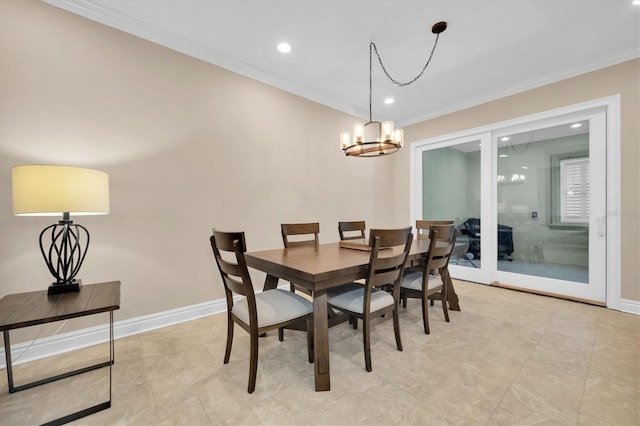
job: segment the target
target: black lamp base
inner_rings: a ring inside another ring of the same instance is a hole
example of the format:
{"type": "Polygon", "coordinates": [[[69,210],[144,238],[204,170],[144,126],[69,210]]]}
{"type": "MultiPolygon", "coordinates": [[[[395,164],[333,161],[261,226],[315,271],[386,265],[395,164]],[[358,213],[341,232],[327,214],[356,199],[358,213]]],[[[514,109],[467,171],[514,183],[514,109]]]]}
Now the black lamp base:
{"type": "Polygon", "coordinates": [[[53,283],[49,286],[48,291],[48,296],[53,295],[65,293],[70,292],[79,292],[82,284],[82,281],[79,279],[74,279],[69,282],[53,283]]]}

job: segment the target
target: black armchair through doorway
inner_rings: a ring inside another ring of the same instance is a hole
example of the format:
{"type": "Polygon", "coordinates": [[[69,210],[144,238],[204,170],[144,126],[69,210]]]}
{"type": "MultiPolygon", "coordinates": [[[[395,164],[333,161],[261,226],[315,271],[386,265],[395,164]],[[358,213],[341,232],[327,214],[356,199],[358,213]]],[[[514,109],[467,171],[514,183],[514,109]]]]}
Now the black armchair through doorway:
{"type": "MultiPolygon", "coordinates": [[[[473,254],[473,258],[480,258],[481,227],[479,218],[470,218],[458,226],[458,228],[462,234],[467,236],[469,240],[469,247],[467,252],[473,254]]],[[[512,260],[513,246],[513,230],[510,226],[498,224],[498,247],[497,254],[499,259],[505,258],[510,261],[512,260]]]]}

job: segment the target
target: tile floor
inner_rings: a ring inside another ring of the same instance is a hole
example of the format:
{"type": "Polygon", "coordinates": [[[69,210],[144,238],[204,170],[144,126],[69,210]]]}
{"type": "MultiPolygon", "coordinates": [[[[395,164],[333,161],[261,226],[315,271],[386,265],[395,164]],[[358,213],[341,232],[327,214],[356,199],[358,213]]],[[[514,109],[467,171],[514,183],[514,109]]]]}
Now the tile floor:
{"type": "MultiPolygon", "coordinates": [[[[463,311],[451,313],[451,322],[445,324],[439,302],[431,311],[431,335],[423,335],[419,301],[410,299],[408,308],[400,314],[404,352],[396,351],[391,319],[382,317],[372,325],[373,373],[365,372],[360,333],[343,324],[330,330],[332,391],[314,392],[313,367],[307,361],[305,336],[302,332],[286,331],[284,342],[278,342],[276,332],[261,340],[259,367],[255,394],[246,394],[248,367],[248,336],[238,327],[230,364],[222,365],[227,324],[222,314],[116,340],[116,362],[113,368],[113,407],[75,422],[92,425],[208,425],[212,424],[273,425],[311,424],[316,425],[468,424],[479,425],[640,425],[640,317],[594,306],[471,283],[455,281],[463,311]]],[[[11,395],[7,394],[6,371],[0,371],[0,423],[4,425],[29,425],[41,423],[107,399],[108,369],[103,369],[11,395]]],[[[17,366],[13,372],[17,384],[70,368],[73,364],[108,359],[108,346],[101,345],[17,366]]]]}

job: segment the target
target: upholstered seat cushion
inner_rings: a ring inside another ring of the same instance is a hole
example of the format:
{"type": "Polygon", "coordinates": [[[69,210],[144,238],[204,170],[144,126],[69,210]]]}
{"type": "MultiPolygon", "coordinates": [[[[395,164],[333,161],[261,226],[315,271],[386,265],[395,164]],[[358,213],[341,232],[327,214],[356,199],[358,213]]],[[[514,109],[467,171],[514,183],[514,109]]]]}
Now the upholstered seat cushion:
{"type": "MultiPolygon", "coordinates": [[[[327,300],[329,304],[339,308],[348,310],[357,313],[363,313],[363,309],[365,286],[355,283],[351,283],[339,287],[330,289],[327,300]]],[[[381,290],[373,289],[371,296],[370,311],[374,312],[385,307],[390,306],[394,304],[394,300],[391,294],[381,290]]]]}
{"type": "MultiPolygon", "coordinates": [[[[422,273],[413,273],[404,276],[400,287],[420,291],[422,290],[422,273]]],[[[443,282],[440,276],[438,275],[429,274],[428,281],[428,289],[432,289],[441,286],[443,286],[443,282]]]]}
{"type": "MultiPolygon", "coordinates": [[[[279,289],[268,290],[255,294],[257,315],[258,319],[258,327],[263,327],[288,321],[308,314],[313,311],[312,303],[306,299],[294,293],[279,289]]],[[[246,298],[244,298],[234,304],[232,312],[244,322],[249,324],[249,312],[246,298]]]]}

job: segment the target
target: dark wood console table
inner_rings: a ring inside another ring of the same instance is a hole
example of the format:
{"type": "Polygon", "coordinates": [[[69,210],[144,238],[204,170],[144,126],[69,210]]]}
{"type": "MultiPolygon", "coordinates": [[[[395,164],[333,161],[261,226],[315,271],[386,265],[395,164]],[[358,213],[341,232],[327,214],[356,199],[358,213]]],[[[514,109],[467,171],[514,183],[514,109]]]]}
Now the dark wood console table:
{"type": "Polygon", "coordinates": [[[62,424],[67,423],[111,407],[111,396],[112,380],[111,367],[114,361],[113,311],[120,308],[120,281],[113,281],[82,286],[79,292],[72,292],[48,296],[47,290],[7,295],[0,300],[0,330],[4,335],[4,344],[6,360],[9,393],[17,392],[62,379],[109,366],[109,400],[52,421],[48,424],[62,424]],[[109,312],[110,316],[109,330],[110,349],[109,360],[93,365],[36,381],[18,386],[14,386],[12,366],[10,338],[9,334],[10,330],[96,314],[109,312]]]}

